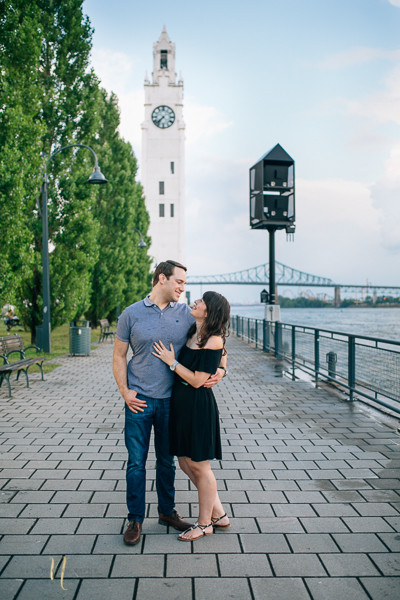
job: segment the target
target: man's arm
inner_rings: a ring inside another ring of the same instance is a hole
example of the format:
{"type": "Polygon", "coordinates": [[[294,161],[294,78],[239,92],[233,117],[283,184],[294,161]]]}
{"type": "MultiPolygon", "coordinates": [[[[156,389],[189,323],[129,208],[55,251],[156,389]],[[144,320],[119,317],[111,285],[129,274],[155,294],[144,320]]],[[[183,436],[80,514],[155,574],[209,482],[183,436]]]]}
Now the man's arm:
{"type": "Polygon", "coordinates": [[[225,370],[227,366],[227,354],[226,354],[221,357],[220,365],[217,370],[216,374],[212,376],[204,383],[204,387],[208,388],[212,388],[213,387],[223,378],[225,374],[225,370]],[[225,368],[220,368],[223,367],[225,368]]]}
{"type": "Polygon", "coordinates": [[[115,338],[113,358],[113,372],[120,392],[130,410],[135,413],[139,412],[143,412],[143,408],[147,406],[146,402],[137,398],[137,393],[133,390],[129,389],[127,383],[127,361],[126,359],[129,346],[129,342],[123,342],[116,338],[115,338]]]}

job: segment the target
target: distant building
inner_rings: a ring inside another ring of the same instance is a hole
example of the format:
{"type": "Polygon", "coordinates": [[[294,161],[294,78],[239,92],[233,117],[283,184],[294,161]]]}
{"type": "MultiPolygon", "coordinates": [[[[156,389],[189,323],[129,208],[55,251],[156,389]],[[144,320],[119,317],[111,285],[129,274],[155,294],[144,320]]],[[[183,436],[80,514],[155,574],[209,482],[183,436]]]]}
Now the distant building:
{"type": "Polygon", "coordinates": [[[175,68],[175,45],[171,41],[164,26],[159,39],[153,46],[153,65],[152,82],[148,79],[147,71],[144,84],[145,92],[145,119],[141,125],[142,131],[142,178],[146,199],[146,207],[150,215],[150,223],[149,234],[153,240],[150,250],[155,265],[164,260],[171,259],[185,264],[184,231],[185,210],[184,205],[184,175],[185,125],[182,114],[183,106],[183,80],[181,76],[177,79],[175,68]]]}

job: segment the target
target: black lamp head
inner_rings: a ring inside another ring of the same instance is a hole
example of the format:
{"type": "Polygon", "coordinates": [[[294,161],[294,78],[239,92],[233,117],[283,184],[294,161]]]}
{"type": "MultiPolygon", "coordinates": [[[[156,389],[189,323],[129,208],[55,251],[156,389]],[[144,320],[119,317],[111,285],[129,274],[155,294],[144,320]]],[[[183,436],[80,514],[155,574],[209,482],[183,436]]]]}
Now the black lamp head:
{"type": "Polygon", "coordinates": [[[105,184],[109,182],[101,172],[99,166],[95,166],[92,173],[87,180],[86,183],[99,185],[100,184],[105,184]]]}

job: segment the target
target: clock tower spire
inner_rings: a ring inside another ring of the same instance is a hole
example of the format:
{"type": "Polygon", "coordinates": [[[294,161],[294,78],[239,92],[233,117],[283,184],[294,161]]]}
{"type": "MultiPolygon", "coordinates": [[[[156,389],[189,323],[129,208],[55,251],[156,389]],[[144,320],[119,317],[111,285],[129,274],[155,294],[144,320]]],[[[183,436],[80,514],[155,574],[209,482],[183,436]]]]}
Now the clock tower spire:
{"type": "Polygon", "coordinates": [[[149,233],[152,239],[150,251],[154,260],[154,265],[169,259],[185,264],[184,233],[184,160],[185,124],[183,120],[183,80],[181,75],[178,80],[175,70],[175,44],[172,43],[164,26],[158,41],[153,44],[153,70],[151,83],[146,73],[144,85],[145,91],[145,118],[142,124],[142,179],[146,200],[146,207],[150,216],[150,224],[149,233]]]}

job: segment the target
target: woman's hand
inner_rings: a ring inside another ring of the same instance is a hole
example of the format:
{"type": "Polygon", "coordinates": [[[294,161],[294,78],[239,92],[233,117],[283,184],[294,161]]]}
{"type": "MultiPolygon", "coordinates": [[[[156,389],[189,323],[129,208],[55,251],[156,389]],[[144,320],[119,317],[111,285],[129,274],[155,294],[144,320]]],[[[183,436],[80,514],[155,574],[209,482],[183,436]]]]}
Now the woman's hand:
{"type": "Polygon", "coordinates": [[[170,366],[175,362],[175,356],[174,349],[172,344],[170,344],[170,350],[167,350],[161,341],[157,342],[159,343],[155,342],[153,346],[156,352],[152,352],[153,355],[161,359],[165,363],[170,366]]]}

